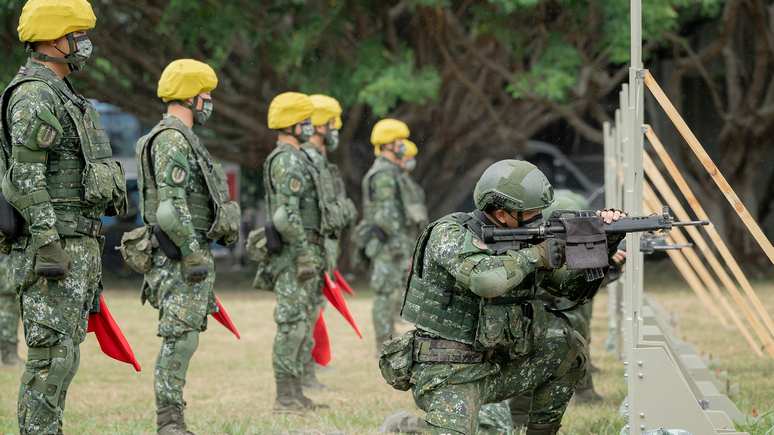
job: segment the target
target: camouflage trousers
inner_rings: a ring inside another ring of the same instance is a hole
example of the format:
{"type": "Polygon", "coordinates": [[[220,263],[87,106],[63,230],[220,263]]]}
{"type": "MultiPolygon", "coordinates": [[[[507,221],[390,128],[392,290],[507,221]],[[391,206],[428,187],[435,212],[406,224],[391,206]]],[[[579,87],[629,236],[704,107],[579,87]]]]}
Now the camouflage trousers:
{"type": "Polygon", "coordinates": [[[577,382],[584,372],[585,358],[576,358],[566,371],[559,369],[570,351],[570,341],[561,333],[550,331],[546,337],[531,353],[510,361],[496,356],[486,362],[473,364],[447,363],[416,363],[412,371],[413,396],[417,406],[426,412],[427,427],[424,434],[475,434],[479,424],[479,412],[483,404],[500,402],[528,391],[533,391],[530,414],[533,423],[548,423],[560,421],[573,394],[577,382]]]}
{"type": "Polygon", "coordinates": [[[18,328],[20,317],[20,311],[16,293],[7,278],[9,274],[8,266],[10,261],[9,257],[0,254],[0,343],[18,343],[18,328]]]}
{"type": "MultiPolygon", "coordinates": [[[[408,265],[408,255],[400,260],[393,260],[389,250],[385,247],[378,252],[371,260],[373,267],[369,286],[376,292],[372,313],[375,334],[377,338],[393,335],[395,331],[395,323],[399,315],[406,284],[408,265]]],[[[378,348],[382,343],[377,343],[378,348]]]]}
{"type": "Polygon", "coordinates": [[[322,303],[323,271],[325,267],[325,257],[322,246],[309,244],[309,253],[319,273],[312,279],[301,281],[296,278],[297,269],[288,248],[284,247],[279,254],[271,258],[271,269],[273,274],[274,290],[277,300],[274,311],[274,320],[278,324],[273,347],[272,360],[275,377],[300,377],[303,373],[303,364],[309,360],[314,344],[312,336],[313,328],[318,316],[320,304],[322,303]]]}
{"type": "Polygon", "coordinates": [[[79,344],[84,341],[87,330],[89,310],[101,281],[101,237],[62,238],[59,243],[72,260],[72,269],[66,279],[57,281],[39,278],[34,271],[36,249],[28,247],[28,238],[24,237],[17,240],[10,255],[10,283],[19,296],[26,343],[30,349],[18,396],[18,414],[20,434],[56,434],[61,430],[67,390],[78,369],[80,358],[79,344]]]}
{"type": "Polygon", "coordinates": [[[215,266],[210,244],[205,242],[200,244],[200,250],[208,266],[209,272],[207,279],[199,283],[192,284],[186,282],[182,261],[174,261],[168,258],[159,247],[152,251],[152,268],[145,276],[143,287],[143,295],[159,313],[158,334],[163,340],[154,368],[154,386],[156,405],[158,409],[171,405],[184,405],[183,392],[188,365],[198,345],[198,333],[207,329],[207,315],[218,311],[214,294],[215,266]]]}

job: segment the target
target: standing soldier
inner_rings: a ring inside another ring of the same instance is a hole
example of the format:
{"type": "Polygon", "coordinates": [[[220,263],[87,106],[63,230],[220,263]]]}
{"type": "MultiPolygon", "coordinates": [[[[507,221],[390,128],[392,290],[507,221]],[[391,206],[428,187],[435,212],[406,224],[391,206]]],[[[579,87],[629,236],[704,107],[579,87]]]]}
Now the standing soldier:
{"type": "Polygon", "coordinates": [[[111,147],[99,116],[88,100],[74,91],[66,76],[82,69],[93,48],[85,31],[94,27],[96,19],[87,0],[31,0],[23,8],[18,29],[19,35],[30,57],[0,97],[1,139],[8,168],[2,183],[2,193],[15,210],[1,219],[17,219],[22,233],[13,239],[10,255],[10,283],[19,298],[28,353],[26,371],[22,374],[18,400],[20,434],[62,434],[63,415],[68,388],[78,369],[80,360],[80,344],[86,337],[88,314],[98,310],[101,291],[101,254],[104,238],[100,235],[102,215],[115,216],[126,208],[124,169],[112,159],[111,147]]]}
{"type": "MultiPolygon", "coordinates": [[[[306,153],[319,179],[319,190],[323,203],[321,209],[335,225],[326,237],[324,246],[325,264],[325,271],[332,277],[339,255],[339,238],[343,229],[352,225],[357,216],[357,211],[353,202],[347,197],[344,183],[337,166],[328,160],[327,155],[338,148],[338,135],[341,124],[340,117],[342,110],[336,99],[320,94],[309,97],[314,106],[311,122],[315,130],[309,141],[301,145],[302,150],[306,153]]],[[[303,374],[301,381],[304,391],[324,391],[330,389],[317,380],[315,373],[315,364],[310,355],[309,360],[304,363],[303,374]]],[[[324,302],[322,295],[322,281],[321,286],[315,294],[307,327],[308,340],[312,340],[311,336],[318,317],[319,308],[324,302]]]]}
{"type": "Polygon", "coordinates": [[[426,199],[425,191],[411,176],[417,165],[416,157],[418,153],[418,149],[414,142],[404,138],[404,143],[406,146],[406,152],[401,162],[401,166],[403,170],[401,181],[401,191],[407,215],[407,253],[410,255],[413,251],[416,240],[423,229],[429,224],[429,220],[425,203],[426,199]]]}
{"type": "MultiPolygon", "coordinates": [[[[553,316],[535,296],[537,283],[556,296],[577,298],[599,282],[586,283],[582,270],[569,271],[565,269],[563,240],[549,239],[537,245],[513,246],[488,246],[482,242],[482,227],[529,227],[543,224],[541,211],[554,201],[553,189],[545,177],[535,166],[523,161],[505,160],[488,167],[473,190],[477,211],[449,215],[428,226],[419,237],[401,315],[418,328],[385,343],[380,367],[389,383],[399,389],[412,389],[415,403],[426,412],[427,434],[475,434],[481,404],[498,402],[530,390],[534,391],[526,435],[555,435],[576,384],[585,375],[586,345],[580,334],[568,327],[565,331],[548,330],[553,316]],[[404,363],[406,357],[413,361],[413,367],[404,363]]],[[[618,210],[600,213],[608,224],[622,215],[618,210]]],[[[607,240],[611,257],[620,238],[616,234],[607,240]]]]}
{"type": "Polygon", "coordinates": [[[365,252],[372,264],[370,286],[376,293],[372,314],[375,329],[377,357],[380,353],[382,343],[388,340],[393,333],[398,314],[400,299],[404,288],[408,263],[406,226],[408,221],[401,191],[401,160],[406,152],[406,146],[403,142],[409,135],[409,130],[405,123],[394,119],[383,119],[376,123],[372,131],[371,141],[374,146],[374,153],[377,157],[374,164],[366,174],[362,182],[363,210],[363,220],[359,227],[369,231],[369,240],[366,245],[365,252]]]}
{"type": "Polygon", "coordinates": [[[211,92],[217,85],[216,73],[207,64],[191,59],[182,59],[169,63],[159,79],[157,95],[167,104],[167,111],[160,122],[146,135],[139,140],[137,146],[138,185],[142,215],[147,231],[154,236],[151,264],[143,284],[143,302],[147,299],[159,312],[158,335],[164,338],[154,368],[154,386],[157,411],[157,433],[167,435],[190,434],[185,425],[183,392],[187,369],[199,342],[199,333],[207,328],[207,315],[218,311],[214,291],[215,267],[210,246],[214,240],[225,246],[237,241],[241,213],[238,204],[230,200],[225,173],[199,141],[192,129],[194,124],[202,125],[211,115],[213,108],[211,92]]]}
{"type": "Polygon", "coordinates": [[[279,94],[271,103],[268,114],[268,127],[278,132],[277,146],[264,162],[264,186],[267,193],[267,217],[266,236],[269,241],[281,241],[281,245],[270,249],[269,268],[277,301],[274,312],[277,329],[273,349],[273,366],[276,382],[277,395],[274,406],[275,413],[298,412],[314,409],[317,405],[302,393],[301,379],[314,343],[310,329],[317,312],[323,283],[323,271],[325,267],[324,241],[333,226],[323,211],[325,204],[318,190],[319,178],[307,154],[300,148],[315,132],[310,120],[315,107],[307,95],[293,92],[279,94]]]}
{"type": "Polygon", "coordinates": [[[5,254],[0,254],[0,277],[5,278],[0,280],[0,353],[2,356],[2,365],[15,366],[24,365],[24,361],[18,357],[17,351],[18,345],[18,326],[20,318],[20,312],[16,294],[7,277],[9,277],[9,259],[5,254]]]}

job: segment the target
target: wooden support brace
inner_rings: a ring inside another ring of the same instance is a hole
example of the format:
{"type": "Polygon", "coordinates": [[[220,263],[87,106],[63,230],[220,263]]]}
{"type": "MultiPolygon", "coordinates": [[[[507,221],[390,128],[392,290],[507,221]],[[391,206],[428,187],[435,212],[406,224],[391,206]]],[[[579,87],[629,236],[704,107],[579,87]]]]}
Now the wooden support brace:
{"type": "MultiPolygon", "coordinates": [[[[767,332],[759,330],[760,322],[750,311],[744,298],[739,292],[735,284],[726,271],[716,258],[714,254],[696,228],[692,227],[685,227],[691,237],[744,314],[770,354],[774,359],[774,343],[767,332]]],[[[732,271],[771,333],[773,324],[770,317],[720,236],[712,224],[704,228],[732,271]]],[[[706,214],[662,144],[650,126],[647,126],[646,135],[680,190],[691,206],[698,219],[709,220],[706,214]]],[[[688,214],[678,201],[666,201],[679,220],[689,220],[688,214]]]]}
{"type": "MultiPolygon", "coordinates": [[[[758,344],[749,333],[746,327],[723,294],[719,290],[718,286],[692,248],[684,248],[680,251],[670,250],[666,251],[691,286],[691,282],[686,274],[691,275],[698,281],[695,275],[686,262],[686,257],[701,278],[703,282],[709,286],[713,294],[717,299],[731,318],[733,322],[747,341],[754,353],[759,356],[764,356],[758,344]]],[[[662,205],[655,193],[648,184],[644,184],[644,195],[648,204],[653,212],[658,212],[662,209],[662,205]]],[[[688,241],[681,232],[681,228],[673,228],[668,234],[670,242],[681,244],[686,244],[688,241]]],[[[648,166],[649,157],[646,156],[645,168],[647,176],[652,179],[651,175],[648,172],[648,166]]],[[[758,330],[765,334],[765,329],[758,323],[758,330]]],[[[745,306],[747,315],[753,316],[753,313],[745,306]]],[[[698,282],[696,285],[701,286],[698,282]]]]}

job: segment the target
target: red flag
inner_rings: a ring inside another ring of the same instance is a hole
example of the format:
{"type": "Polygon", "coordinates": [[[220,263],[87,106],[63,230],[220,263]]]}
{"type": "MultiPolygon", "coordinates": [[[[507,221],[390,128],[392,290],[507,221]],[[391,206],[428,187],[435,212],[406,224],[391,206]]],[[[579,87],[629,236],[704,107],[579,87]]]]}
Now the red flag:
{"type": "Polygon", "coordinates": [[[323,292],[326,297],[331,303],[353,327],[358,336],[362,339],[363,337],[352,316],[348,308],[345,300],[341,292],[331,280],[325,271],[325,281],[323,289],[323,292]]]}
{"type": "Polygon", "coordinates": [[[210,315],[216,320],[229,330],[235,334],[238,339],[242,339],[237,329],[234,324],[217,297],[215,296],[216,301],[219,311],[210,315]]]}
{"type": "Polygon", "coordinates": [[[314,326],[313,337],[315,344],[311,354],[317,364],[324,366],[327,366],[331,359],[331,349],[326,325],[323,317],[322,306],[319,309],[319,316],[314,326]]]}
{"type": "Polygon", "coordinates": [[[107,307],[103,297],[101,297],[100,304],[100,312],[97,314],[90,314],[89,317],[87,332],[94,332],[102,351],[108,356],[119,361],[131,364],[137,372],[141,372],[141,367],[137,361],[131,348],[122,332],[114,320],[107,307]]]}
{"type": "Polygon", "coordinates": [[[334,274],[335,282],[343,291],[347,293],[351,296],[354,296],[355,294],[353,290],[340,273],[338,269],[334,269],[333,274],[334,274]]]}

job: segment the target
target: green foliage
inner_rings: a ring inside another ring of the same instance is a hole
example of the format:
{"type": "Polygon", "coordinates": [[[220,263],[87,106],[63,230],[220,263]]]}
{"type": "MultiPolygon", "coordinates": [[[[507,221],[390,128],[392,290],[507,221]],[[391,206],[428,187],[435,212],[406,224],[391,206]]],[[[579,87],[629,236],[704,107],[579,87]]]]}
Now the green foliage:
{"type": "Polygon", "coordinates": [[[575,48],[561,40],[561,35],[555,33],[551,37],[551,49],[543,53],[528,72],[518,77],[517,85],[510,85],[508,89],[515,98],[522,98],[530,94],[545,98],[551,101],[566,101],[570,96],[570,90],[577,82],[578,70],[581,64],[581,60],[578,52],[575,48]]]}

